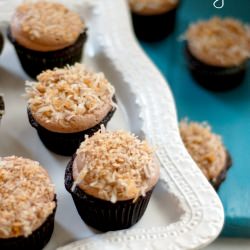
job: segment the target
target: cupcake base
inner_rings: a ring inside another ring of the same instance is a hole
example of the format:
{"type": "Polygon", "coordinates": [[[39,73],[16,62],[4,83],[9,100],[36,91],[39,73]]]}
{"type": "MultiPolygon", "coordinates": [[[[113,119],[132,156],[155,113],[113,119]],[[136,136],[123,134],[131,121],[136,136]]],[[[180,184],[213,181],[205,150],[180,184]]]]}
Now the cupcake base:
{"type": "Polygon", "coordinates": [[[216,178],[210,181],[211,185],[216,189],[214,190],[218,190],[223,181],[227,178],[226,177],[227,172],[232,165],[232,159],[229,153],[227,151],[227,160],[223,170],[221,171],[220,175],[216,178]]]}
{"type": "Polygon", "coordinates": [[[213,91],[217,91],[217,92],[229,90],[239,86],[242,82],[245,76],[247,63],[245,62],[238,66],[230,67],[223,67],[211,66],[204,63],[199,60],[192,55],[189,49],[187,43],[185,49],[188,62],[188,66],[194,79],[202,86],[207,89],[213,91]]]}
{"type": "Polygon", "coordinates": [[[89,195],[84,192],[79,188],[77,186],[73,192],[71,189],[74,182],[72,174],[72,168],[74,156],[69,163],[66,169],[65,176],[65,186],[68,192],[71,194],[78,212],[83,221],[90,226],[96,229],[104,232],[109,231],[119,230],[128,228],[138,222],[143,215],[145,211],[151,196],[153,189],[147,192],[145,197],[140,196],[133,204],[133,200],[121,201],[117,201],[116,203],[112,203],[108,201],[99,199],[89,195]]]}
{"type": "Polygon", "coordinates": [[[138,38],[145,41],[152,42],[159,41],[167,37],[173,31],[175,26],[176,14],[178,6],[173,9],[167,12],[162,14],[152,15],[143,15],[133,12],[132,13],[132,20],[134,28],[135,33],[138,38]]]}
{"type": "Polygon", "coordinates": [[[31,113],[29,109],[28,112],[28,116],[31,126],[35,128],[41,140],[45,146],[47,148],[53,152],[60,155],[68,156],[72,156],[76,151],[82,141],[84,141],[86,135],[90,136],[92,135],[100,129],[102,124],[106,127],[107,124],[113,115],[116,109],[112,109],[100,123],[93,127],[83,131],[74,133],[63,133],[53,132],[46,129],[36,122],[31,113]]]}
{"type": "Polygon", "coordinates": [[[31,77],[35,79],[37,75],[43,71],[48,69],[52,69],[56,67],[61,68],[67,65],[72,65],[77,62],[81,61],[83,50],[83,46],[87,38],[87,34],[86,31],[80,34],[80,35],[74,44],[63,49],[58,50],[54,51],[45,52],[35,51],[24,47],[17,42],[11,35],[9,30],[8,35],[9,39],[14,46],[17,54],[19,58],[21,64],[25,72],[31,77]]]}
{"type": "Polygon", "coordinates": [[[4,239],[0,239],[0,249],[5,250],[18,250],[22,249],[29,250],[41,250],[46,246],[50,239],[52,235],[54,228],[54,221],[56,209],[56,206],[52,214],[48,216],[48,217],[44,223],[30,235],[27,237],[22,236],[4,239]]]}

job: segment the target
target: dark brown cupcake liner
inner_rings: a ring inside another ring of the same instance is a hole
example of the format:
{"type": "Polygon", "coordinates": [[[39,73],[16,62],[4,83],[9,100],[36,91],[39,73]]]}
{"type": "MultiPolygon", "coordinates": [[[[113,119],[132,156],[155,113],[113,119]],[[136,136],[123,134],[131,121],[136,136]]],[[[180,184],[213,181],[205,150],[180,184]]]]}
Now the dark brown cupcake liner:
{"type": "Polygon", "coordinates": [[[100,123],[93,127],[86,130],[80,132],[70,133],[61,133],[50,131],[42,126],[36,122],[29,109],[28,110],[28,116],[31,126],[35,128],[41,140],[45,146],[47,148],[53,152],[60,155],[68,156],[72,156],[76,151],[82,141],[84,141],[86,135],[91,136],[100,129],[102,124],[106,127],[107,124],[112,117],[116,109],[112,109],[100,123]]]}
{"type": "MultiPolygon", "coordinates": [[[[40,250],[44,248],[50,240],[51,237],[54,229],[54,222],[56,210],[56,207],[55,207],[52,214],[50,214],[44,223],[37,229],[31,234],[27,237],[22,236],[10,238],[2,239],[0,237],[0,249],[3,250],[40,250]]],[[[55,201],[56,203],[56,199],[55,197],[55,201]]]]}
{"type": "Polygon", "coordinates": [[[173,9],[167,12],[162,14],[150,15],[144,15],[133,12],[132,13],[132,21],[134,29],[135,35],[140,39],[148,42],[152,42],[159,41],[165,38],[171,33],[173,32],[175,25],[177,9],[178,9],[179,5],[173,9]]]}
{"type": "Polygon", "coordinates": [[[189,69],[193,77],[196,81],[198,83],[205,88],[212,91],[217,91],[217,92],[229,90],[234,88],[240,85],[244,78],[246,71],[247,65],[247,61],[237,66],[229,67],[223,67],[211,66],[206,64],[202,62],[192,55],[188,47],[188,45],[186,42],[185,49],[185,53],[187,58],[188,64],[189,69]]]}
{"type": "Polygon", "coordinates": [[[77,62],[81,61],[83,50],[83,46],[87,38],[87,34],[86,30],[80,34],[78,38],[74,44],[62,49],[54,51],[44,52],[37,51],[26,48],[19,44],[11,35],[10,30],[8,32],[8,37],[14,46],[17,54],[19,58],[21,64],[24,70],[30,77],[34,78],[43,71],[48,69],[52,69],[56,67],[61,68],[67,65],[72,65],[77,62]]]}
{"type": "Polygon", "coordinates": [[[4,102],[3,97],[4,96],[0,95],[0,122],[1,122],[2,117],[5,111],[5,106],[4,102]]]}
{"type": "Polygon", "coordinates": [[[0,54],[1,54],[3,47],[4,43],[4,39],[2,34],[0,31],[0,54]]]}
{"type": "Polygon", "coordinates": [[[219,176],[214,179],[210,181],[211,185],[216,189],[214,190],[218,190],[223,181],[226,179],[227,172],[232,165],[232,159],[228,151],[227,153],[227,158],[226,163],[224,167],[224,168],[219,175],[219,176]]]}
{"type": "Polygon", "coordinates": [[[96,229],[104,232],[109,231],[113,231],[117,230],[126,229],[132,226],[140,220],[144,213],[146,209],[150,199],[153,189],[152,189],[146,193],[145,197],[141,196],[133,203],[133,200],[121,201],[117,201],[116,203],[112,203],[109,201],[99,199],[85,193],[84,191],[77,187],[72,191],[71,189],[74,182],[72,174],[72,167],[74,159],[73,156],[66,169],[65,176],[65,187],[72,196],[74,202],[78,212],[83,221],[88,225],[96,229]]]}

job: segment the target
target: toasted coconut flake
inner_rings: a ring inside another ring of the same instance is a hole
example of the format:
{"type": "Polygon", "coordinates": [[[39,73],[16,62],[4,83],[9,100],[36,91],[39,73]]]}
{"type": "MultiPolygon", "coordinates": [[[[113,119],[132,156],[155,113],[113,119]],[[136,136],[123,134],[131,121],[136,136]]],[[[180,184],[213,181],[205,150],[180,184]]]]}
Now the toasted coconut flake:
{"type": "Polygon", "coordinates": [[[188,42],[189,48],[191,50],[192,54],[202,61],[208,64],[216,66],[231,66],[238,65],[242,63],[247,60],[250,56],[250,31],[249,26],[245,25],[239,21],[231,18],[227,18],[223,19],[215,17],[207,21],[200,21],[191,25],[187,31],[185,36],[188,42]]]}
{"type": "Polygon", "coordinates": [[[156,161],[154,154],[154,150],[144,141],[139,140],[135,135],[120,131],[110,132],[102,129],[86,140],[81,145],[77,152],[73,167],[73,174],[75,181],[72,188],[73,191],[77,185],[86,192],[105,200],[108,200],[114,203],[118,200],[129,199],[134,199],[134,202],[140,196],[145,194],[148,190],[154,186],[157,181],[159,172],[159,166],[156,161]]]}
{"type": "Polygon", "coordinates": [[[33,2],[29,1],[24,3],[17,7],[16,11],[13,18],[13,24],[18,24],[18,28],[20,25],[21,32],[28,37],[31,41],[35,41],[39,44],[43,44],[43,42],[46,44],[64,45],[66,46],[75,42],[81,32],[85,29],[85,25],[78,14],[68,9],[63,5],[59,3],[46,1],[37,1],[33,2]]]}
{"type": "MultiPolygon", "coordinates": [[[[26,82],[26,92],[28,99],[28,105],[33,115],[40,120],[41,119],[48,123],[56,124],[60,127],[65,128],[75,126],[81,126],[81,121],[83,116],[91,114],[96,114],[99,112],[95,119],[99,119],[101,120],[105,117],[98,117],[106,114],[107,105],[110,111],[114,105],[112,100],[115,90],[105,77],[103,73],[95,73],[89,70],[82,64],[77,63],[73,66],[67,66],[64,68],[56,68],[53,70],[47,70],[38,75],[37,82],[26,82]],[[99,111],[104,108],[103,112],[99,111]]],[[[86,124],[82,124],[83,128],[86,124]]],[[[93,126],[97,124],[90,124],[93,126]]],[[[97,121],[92,121],[93,123],[97,121]]]]}
{"type": "Polygon", "coordinates": [[[180,121],[180,133],[183,141],[188,151],[194,160],[207,178],[208,180],[212,180],[217,177],[226,166],[227,154],[222,141],[221,137],[217,135],[212,133],[211,128],[207,123],[203,123],[189,122],[186,120],[180,121]]]}
{"type": "Polygon", "coordinates": [[[53,211],[55,207],[54,196],[54,187],[51,182],[45,169],[42,168],[37,162],[19,157],[12,156],[10,157],[0,157],[0,233],[0,238],[8,238],[22,236],[26,237],[29,235],[42,224],[53,211]]]}

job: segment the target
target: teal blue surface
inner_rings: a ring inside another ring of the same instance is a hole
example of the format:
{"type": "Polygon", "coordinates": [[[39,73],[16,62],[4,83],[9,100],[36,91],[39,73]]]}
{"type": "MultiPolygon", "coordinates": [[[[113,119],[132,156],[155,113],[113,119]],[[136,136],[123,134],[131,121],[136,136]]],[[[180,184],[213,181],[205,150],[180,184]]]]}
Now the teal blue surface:
{"type": "Polygon", "coordinates": [[[174,95],[177,107],[179,120],[187,116],[190,120],[201,121],[208,121],[212,126],[215,132],[222,135],[225,144],[230,152],[233,159],[233,166],[229,171],[226,180],[221,186],[219,191],[219,195],[223,203],[225,211],[225,225],[222,234],[223,236],[244,237],[250,237],[250,68],[248,65],[248,72],[243,85],[232,91],[223,93],[213,93],[203,89],[192,79],[187,69],[183,51],[183,42],[178,41],[179,36],[185,31],[189,23],[201,19],[205,19],[215,15],[220,16],[232,16],[240,19],[246,22],[250,23],[250,0],[225,0],[225,5],[223,9],[218,10],[213,7],[214,0],[182,0],[182,4],[179,10],[175,33],[163,41],[156,43],[141,43],[144,49],[166,77],[174,95]]]}

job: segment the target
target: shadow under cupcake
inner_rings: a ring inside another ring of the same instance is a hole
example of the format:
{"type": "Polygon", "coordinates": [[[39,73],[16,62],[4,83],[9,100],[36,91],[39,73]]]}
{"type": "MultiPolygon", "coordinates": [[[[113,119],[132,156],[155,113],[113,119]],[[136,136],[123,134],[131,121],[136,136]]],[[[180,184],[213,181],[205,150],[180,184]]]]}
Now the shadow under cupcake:
{"type": "Polygon", "coordinates": [[[102,123],[105,127],[116,110],[115,97],[115,90],[105,77],[103,73],[95,73],[86,69],[83,64],[76,63],[75,65],[65,67],[61,69],[48,70],[38,75],[36,82],[26,82],[26,92],[28,100],[28,116],[30,123],[36,130],[41,140],[48,149],[60,155],[71,156],[75,153],[80,143],[84,140],[86,136],[90,136],[100,129],[102,123]]]}
{"type": "Polygon", "coordinates": [[[77,13],[71,11],[61,4],[57,3],[52,3],[44,1],[34,3],[30,2],[24,3],[17,7],[11,22],[8,34],[9,39],[14,46],[23,68],[28,75],[34,78],[44,70],[56,67],[62,67],[66,65],[70,65],[81,61],[83,46],[87,38],[85,23],[82,21],[77,13]]]}
{"type": "Polygon", "coordinates": [[[71,194],[78,212],[84,222],[96,229],[103,231],[111,231],[125,229],[130,227],[139,221],[146,209],[153,190],[158,180],[159,176],[160,167],[153,150],[145,141],[141,141],[133,135],[122,131],[108,132],[103,128],[83,142],[75,155],[68,164],[65,174],[65,186],[68,192],[71,194]]]}

